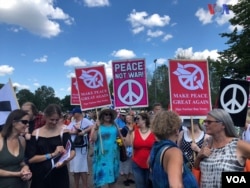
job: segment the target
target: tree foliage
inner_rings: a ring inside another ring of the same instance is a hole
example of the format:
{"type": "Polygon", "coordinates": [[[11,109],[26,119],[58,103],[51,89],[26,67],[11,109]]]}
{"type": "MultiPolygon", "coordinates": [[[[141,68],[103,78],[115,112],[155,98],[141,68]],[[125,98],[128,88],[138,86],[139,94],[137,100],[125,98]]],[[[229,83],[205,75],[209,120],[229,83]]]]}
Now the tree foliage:
{"type": "Polygon", "coordinates": [[[235,5],[229,8],[234,12],[235,16],[229,20],[232,26],[235,26],[235,29],[230,33],[222,33],[220,37],[227,37],[228,41],[225,43],[229,45],[229,48],[221,52],[219,52],[220,56],[220,61],[215,67],[217,72],[221,74],[221,77],[227,77],[239,79],[244,79],[248,75],[250,75],[250,0],[241,0],[235,5]],[[238,26],[242,27],[242,30],[238,29],[238,26]]]}
{"type": "Polygon", "coordinates": [[[153,104],[156,102],[160,102],[166,110],[168,107],[170,98],[169,87],[168,69],[166,65],[161,65],[160,67],[159,65],[153,74],[153,77],[149,85],[149,82],[148,85],[148,93],[149,105],[149,109],[152,109],[153,104]]]}
{"type": "Polygon", "coordinates": [[[23,89],[19,91],[18,91],[16,95],[19,105],[22,106],[22,104],[28,101],[34,103],[35,96],[32,92],[27,89],[23,89]]]}

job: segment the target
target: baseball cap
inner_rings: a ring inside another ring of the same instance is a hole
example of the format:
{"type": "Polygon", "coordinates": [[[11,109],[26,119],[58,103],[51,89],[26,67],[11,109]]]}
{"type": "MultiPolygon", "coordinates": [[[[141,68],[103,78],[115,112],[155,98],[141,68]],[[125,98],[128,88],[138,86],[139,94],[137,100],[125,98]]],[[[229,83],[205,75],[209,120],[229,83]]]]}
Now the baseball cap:
{"type": "Polygon", "coordinates": [[[82,111],[79,107],[75,107],[71,112],[73,114],[78,113],[82,113],[82,111]]]}

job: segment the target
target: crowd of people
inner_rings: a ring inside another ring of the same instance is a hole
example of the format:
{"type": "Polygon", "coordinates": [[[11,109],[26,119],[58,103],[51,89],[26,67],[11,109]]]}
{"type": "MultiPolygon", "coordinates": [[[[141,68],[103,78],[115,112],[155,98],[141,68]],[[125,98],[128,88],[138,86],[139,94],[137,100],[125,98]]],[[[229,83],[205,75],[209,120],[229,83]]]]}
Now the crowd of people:
{"type": "Polygon", "coordinates": [[[117,111],[109,108],[103,108],[98,112],[84,112],[78,107],[73,108],[70,113],[63,113],[60,106],[56,104],[49,104],[44,111],[39,113],[34,104],[30,102],[26,102],[18,109],[11,112],[1,130],[0,135],[0,182],[1,188],[53,188],[57,187],[70,188],[70,180],[69,173],[73,174],[73,180],[72,185],[76,188],[89,188],[88,176],[91,176],[93,187],[100,188],[105,185],[111,188],[116,188],[118,178],[122,176],[124,186],[132,185],[138,188],[144,188],[187,187],[191,188],[222,187],[221,175],[222,171],[244,171],[246,162],[250,157],[250,114],[247,114],[245,130],[240,136],[236,131],[231,115],[222,109],[212,109],[204,120],[196,119],[183,119],[175,112],[163,109],[161,103],[155,103],[151,112],[142,111],[136,112],[130,109],[117,111]],[[120,161],[120,150],[118,138],[126,149],[127,161],[120,161]],[[80,136],[82,145],[77,145],[76,141],[80,136]],[[87,158],[91,156],[91,162],[87,158]],[[89,168],[91,165],[91,173],[89,168]]]}

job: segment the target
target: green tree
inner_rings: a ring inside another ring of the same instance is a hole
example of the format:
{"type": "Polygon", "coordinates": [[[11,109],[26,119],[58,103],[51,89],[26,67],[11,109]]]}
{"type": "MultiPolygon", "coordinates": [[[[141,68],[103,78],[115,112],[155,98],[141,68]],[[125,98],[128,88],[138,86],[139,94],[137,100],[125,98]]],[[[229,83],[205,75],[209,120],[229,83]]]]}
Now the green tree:
{"type": "Polygon", "coordinates": [[[23,90],[18,91],[16,94],[17,99],[20,106],[22,106],[23,103],[27,102],[27,101],[35,103],[34,102],[35,97],[34,95],[30,90],[26,89],[21,89],[23,90]]]}
{"type": "Polygon", "coordinates": [[[109,83],[109,85],[108,88],[109,86],[110,95],[113,95],[113,79],[111,79],[109,83]]]}
{"type": "Polygon", "coordinates": [[[66,111],[70,111],[74,108],[73,107],[70,102],[70,95],[67,95],[62,99],[61,100],[62,109],[65,113],[66,111]]]}
{"type": "Polygon", "coordinates": [[[219,76],[223,74],[221,71],[219,74],[218,69],[215,68],[221,63],[217,60],[216,61],[211,59],[209,56],[207,60],[209,67],[209,73],[210,87],[211,101],[212,105],[216,105],[216,101],[217,103],[220,87],[220,82],[221,76],[219,76]]]}
{"type": "Polygon", "coordinates": [[[244,79],[248,75],[250,75],[250,18],[250,0],[239,0],[238,4],[228,7],[233,11],[235,16],[229,20],[232,26],[242,26],[242,30],[237,29],[237,27],[230,33],[225,33],[219,34],[223,37],[227,37],[228,39],[227,43],[225,43],[229,45],[229,48],[221,52],[219,52],[220,56],[220,61],[216,67],[216,71],[221,74],[221,77],[226,77],[244,79]]]}
{"type": "Polygon", "coordinates": [[[167,109],[169,104],[170,99],[169,84],[168,67],[165,65],[160,65],[162,66],[158,66],[156,70],[154,71],[152,80],[150,84],[148,86],[148,90],[149,108],[152,109],[153,104],[156,102],[160,102],[163,106],[163,107],[167,109]]]}
{"type": "Polygon", "coordinates": [[[35,91],[35,96],[34,103],[38,109],[38,110],[43,111],[49,104],[54,103],[61,105],[61,102],[59,98],[57,97],[55,97],[55,93],[53,88],[52,87],[42,86],[36,90],[35,91]]]}

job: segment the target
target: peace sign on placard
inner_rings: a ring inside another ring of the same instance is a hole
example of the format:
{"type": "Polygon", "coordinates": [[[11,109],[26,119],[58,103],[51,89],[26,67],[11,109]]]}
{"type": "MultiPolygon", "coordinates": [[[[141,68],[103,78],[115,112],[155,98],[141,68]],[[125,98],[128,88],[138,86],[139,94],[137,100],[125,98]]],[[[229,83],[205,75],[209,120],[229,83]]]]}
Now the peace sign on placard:
{"type": "Polygon", "coordinates": [[[143,89],[142,85],[138,82],[130,79],[130,80],[123,81],[118,88],[118,94],[119,100],[123,102],[125,104],[129,106],[137,104],[142,98],[143,96],[143,89]],[[134,91],[135,89],[139,89],[139,94],[134,91]],[[122,91],[124,88],[125,92],[123,94],[122,91]]]}
{"type": "Polygon", "coordinates": [[[245,122],[248,104],[249,86],[249,82],[248,82],[244,80],[236,80],[223,78],[221,79],[220,90],[219,103],[218,107],[223,109],[229,113],[235,125],[236,126],[243,127],[245,126],[245,122]]]}
{"type": "Polygon", "coordinates": [[[90,70],[87,71],[83,70],[82,71],[82,75],[78,78],[82,79],[86,86],[90,88],[98,88],[102,86],[103,86],[103,78],[102,74],[98,71],[94,69],[90,70]]]}
{"type": "Polygon", "coordinates": [[[239,85],[235,84],[231,84],[224,88],[221,94],[220,98],[221,104],[223,108],[224,109],[228,112],[233,114],[241,112],[246,106],[248,101],[247,94],[243,87],[242,87],[239,85]],[[224,99],[226,92],[230,92],[231,94],[231,99],[227,101],[224,101],[224,99]],[[236,97],[239,92],[243,95],[243,101],[238,100],[237,97],[236,97]]]}

